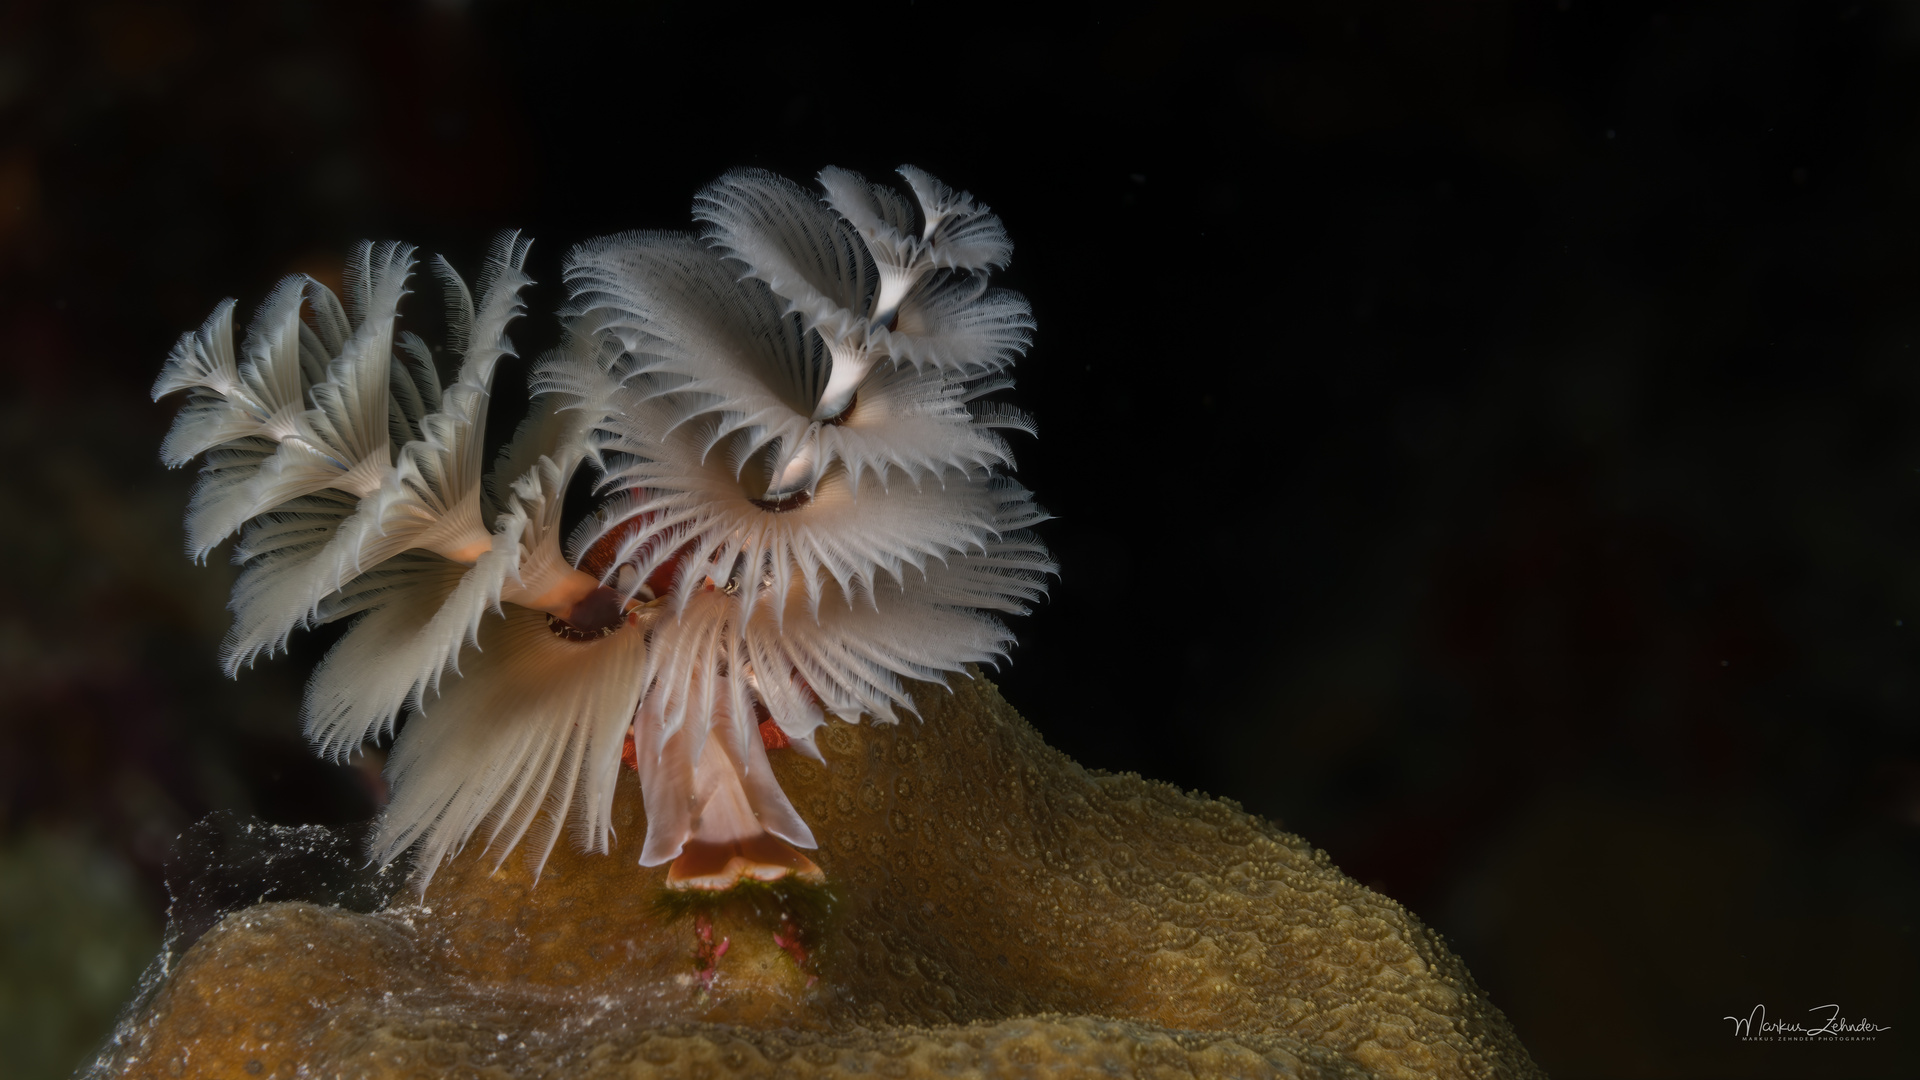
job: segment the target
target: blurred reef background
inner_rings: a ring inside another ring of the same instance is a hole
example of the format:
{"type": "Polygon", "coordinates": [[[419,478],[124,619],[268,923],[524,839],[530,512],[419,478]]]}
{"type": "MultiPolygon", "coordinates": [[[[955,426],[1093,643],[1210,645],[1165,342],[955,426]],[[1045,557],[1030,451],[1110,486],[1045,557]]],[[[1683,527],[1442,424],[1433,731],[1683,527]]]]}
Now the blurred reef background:
{"type": "Polygon", "coordinates": [[[0,506],[0,1078],[63,1077],[94,1045],[160,940],[168,846],[191,822],[220,809],[284,824],[365,820],[383,797],[376,756],[345,767],[314,760],[297,730],[298,692],[328,633],[230,683],[215,667],[232,568],[188,565],[179,523],[193,476],[161,469],[156,449],[175,408],[145,399],[167,349],[227,295],[250,311],[286,272],[335,278],[354,239],[403,238],[470,268],[503,226],[535,235],[533,317],[515,329],[527,358],[553,338],[559,259],[569,244],[614,230],[688,227],[692,193],[730,165],[761,165],[803,180],[828,163],[880,175],[910,161],[991,204],[1017,243],[1006,284],[1027,292],[1041,326],[1015,399],[1041,423],[1019,475],[1060,518],[1042,529],[1065,569],[999,681],[1012,704],[1077,760],[1228,796],[1300,833],[1443,932],[1554,1077],[1900,1076],[1920,1071],[1920,335],[1920,3],[1677,4],[1551,0],[1088,4],[1041,23],[1036,8],[907,4],[755,14],[709,3],[10,3],[0,5],[0,506]],[[1741,1044],[1726,1014],[1798,1019],[1827,1002],[1891,1028],[1862,1044],[1741,1044]]]}

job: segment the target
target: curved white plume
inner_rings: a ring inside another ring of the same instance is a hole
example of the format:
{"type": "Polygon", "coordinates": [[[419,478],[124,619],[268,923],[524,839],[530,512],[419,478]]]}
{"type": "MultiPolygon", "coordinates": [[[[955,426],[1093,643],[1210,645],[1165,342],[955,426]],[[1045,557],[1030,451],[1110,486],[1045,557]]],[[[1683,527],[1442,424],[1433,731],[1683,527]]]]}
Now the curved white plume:
{"type": "Polygon", "coordinates": [[[851,333],[864,320],[877,288],[874,261],[855,232],[794,182],[763,170],[743,169],[731,171],[696,195],[694,217],[708,226],[702,237],[718,253],[736,261],[749,276],[765,283],[813,328],[822,327],[838,337],[851,333]]]}
{"type": "MultiPolygon", "coordinates": [[[[762,282],[736,281],[719,259],[687,235],[638,232],[607,238],[573,252],[566,277],[575,294],[576,326],[618,338],[646,379],[627,394],[629,399],[642,389],[666,397],[667,405],[652,411],[646,423],[664,432],[708,415],[718,418],[706,428],[716,445],[743,431],[734,449],[743,466],[764,449],[772,453],[764,489],[777,497],[806,490],[836,461],[844,465],[856,489],[869,476],[884,485],[894,470],[913,483],[948,472],[978,472],[1012,463],[1005,441],[967,409],[973,386],[936,371],[909,370],[884,362],[885,356],[844,340],[802,331],[762,282]],[[825,402],[841,370],[857,360],[862,375],[836,404],[825,402]]],[[[979,354],[1000,348],[991,334],[969,337],[979,354]]],[[[545,369],[536,375],[536,388],[550,387],[545,369]]]]}
{"type": "Polygon", "coordinates": [[[598,641],[576,642],[555,636],[541,612],[510,606],[503,617],[483,621],[477,639],[478,655],[461,678],[447,682],[426,713],[411,717],[394,746],[388,769],[395,797],[382,816],[373,850],[385,862],[419,842],[418,863],[424,876],[479,831],[498,861],[529,835],[535,868],[543,862],[569,817],[583,848],[603,851],[611,829],[609,817],[622,746],[643,686],[646,646],[643,631],[631,626],[598,641]]]}
{"type": "Polygon", "coordinates": [[[238,530],[235,622],[222,656],[230,672],[284,646],[296,627],[358,617],[312,676],[302,718],[317,750],[334,758],[397,731],[375,854],[384,861],[417,849],[422,889],[436,867],[478,835],[498,860],[522,845],[538,869],[567,826],[584,849],[606,850],[623,745],[630,737],[649,823],[640,862],[670,862],[668,885],[722,889],[743,877],[816,876],[814,835],[775,781],[769,748],[819,755],[813,735],[827,720],[892,722],[914,706],[906,687],[1005,657],[1014,637],[1000,620],[1043,597],[1056,564],[1029,529],[1047,516],[1015,481],[1004,430],[1033,431],[1021,412],[991,399],[1029,344],[1034,321],[1023,297],[987,284],[1012,251],[998,217],[920,170],[901,169],[913,197],[840,169],[820,173],[824,200],[773,173],[738,169],[703,189],[694,206],[704,234],[630,233],[590,242],[568,256],[564,345],[535,366],[530,416],[489,468],[483,445],[496,368],[515,351],[506,329],[521,313],[528,241],[504,233],[471,288],[442,258],[430,263],[442,285],[448,350],[461,364],[446,382],[426,341],[395,324],[415,259],[406,244],[361,244],[349,265],[343,299],[308,277],[287,278],[269,295],[236,351],[231,300],[173,348],[153,392],[188,395],[161,452],[169,466],[205,461],[188,515],[189,549],[197,559],[238,530]],[[599,504],[562,548],[569,485],[585,463],[599,469],[599,504]]]}

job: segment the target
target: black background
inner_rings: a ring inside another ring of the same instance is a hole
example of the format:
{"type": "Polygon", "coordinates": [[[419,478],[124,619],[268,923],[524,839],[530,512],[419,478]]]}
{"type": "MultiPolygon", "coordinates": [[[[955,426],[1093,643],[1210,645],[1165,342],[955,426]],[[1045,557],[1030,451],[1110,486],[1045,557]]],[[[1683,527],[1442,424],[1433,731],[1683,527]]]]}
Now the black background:
{"type": "Polygon", "coordinates": [[[942,3],[768,11],[718,4],[12,4],[0,9],[0,425],[6,443],[0,622],[0,833],[72,836],[129,868],[156,918],[167,843],[204,812],[233,808],[280,822],[350,822],[375,809],[375,771],[312,760],[297,733],[297,694],[326,634],[231,684],[214,667],[231,568],[188,566],[178,521],[192,477],[160,469],[155,452],[173,410],[144,396],[172,341],[230,294],[248,310],[288,271],[332,277],[356,238],[404,238],[470,268],[502,226],[534,234],[535,316],[515,330],[528,356],[551,338],[559,258],[569,244],[617,229],[688,227],[692,193],[730,165],[760,165],[804,180],[829,163],[880,176],[909,161],[992,204],[1017,244],[1003,283],[1027,293],[1041,328],[1012,398],[1040,421],[1018,475],[1059,518],[1042,528],[1064,571],[998,681],[1047,738],[1082,762],[1229,796],[1293,829],[1443,931],[1554,1076],[1896,1075],[1920,1059],[1914,920],[1920,909],[1920,651],[1920,8],[1898,4],[1406,2],[982,8],[942,3]],[[1789,1020],[1828,1002],[1891,1027],[1870,1044],[1740,1044],[1723,1018],[1761,1005],[1789,1020]]]}

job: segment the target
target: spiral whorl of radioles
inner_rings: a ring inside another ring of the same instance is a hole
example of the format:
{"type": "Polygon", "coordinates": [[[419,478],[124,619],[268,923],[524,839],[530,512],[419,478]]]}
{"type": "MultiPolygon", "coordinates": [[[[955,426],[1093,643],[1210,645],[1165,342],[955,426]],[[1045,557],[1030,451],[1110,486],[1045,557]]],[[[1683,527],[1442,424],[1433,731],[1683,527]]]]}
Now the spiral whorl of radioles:
{"type": "Polygon", "coordinates": [[[1005,656],[1014,638],[997,616],[1026,611],[1056,567],[1029,528],[1046,515],[1014,480],[1006,432],[1033,432],[1025,415],[995,399],[1034,329],[1026,300],[987,281],[1012,251],[999,218],[915,168],[901,168],[909,195],[836,168],[821,173],[822,197],[765,171],[735,170],[700,192],[693,210],[702,232],[626,233],[582,245],[566,258],[565,343],[534,367],[530,416],[487,474],[481,447],[495,361],[513,351],[505,328],[519,313],[527,243],[510,233],[496,245],[476,294],[441,260],[450,352],[463,360],[444,389],[431,350],[395,325],[414,261],[404,244],[364,245],[349,268],[346,304],[310,278],[291,278],[267,301],[236,354],[230,301],[177,347],[154,391],[191,394],[162,455],[173,465],[205,456],[188,528],[196,558],[239,531],[229,671],[279,649],[297,627],[356,618],[310,683],[304,720],[322,753],[345,755],[407,713],[388,762],[394,794],[375,844],[382,859],[418,847],[425,873],[479,832],[502,858],[525,839],[538,862],[569,819],[585,847],[604,849],[623,745],[637,764],[649,819],[643,864],[673,861],[671,883],[720,888],[740,878],[819,873],[801,853],[817,841],[771,777],[769,748],[817,755],[812,736],[828,716],[891,722],[912,705],[905,680],[933,680],[1005,656]],[[597,468],[596,505],[563,546],[565,496],[580,465],[597,468]]]}

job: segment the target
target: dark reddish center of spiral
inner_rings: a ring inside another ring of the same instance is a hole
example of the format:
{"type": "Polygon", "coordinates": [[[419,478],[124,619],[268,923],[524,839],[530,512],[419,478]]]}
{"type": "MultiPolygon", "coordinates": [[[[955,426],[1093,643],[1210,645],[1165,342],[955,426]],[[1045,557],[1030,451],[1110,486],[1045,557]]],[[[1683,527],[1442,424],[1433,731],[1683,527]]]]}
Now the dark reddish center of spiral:
{"type": "Polygon", "coordinates": [[[557,636],[570,641],[596,641],[611,635],[619,630],[625,621],[624,610],[625,596],[605,586],[599,586],[565,613],[565,617],[549,614],[547,618],[548,627],[557,636]]]}
{"type": "Polygon", "coordinates": [[[773,499],[752,499],[752,504],[765,511],[778,513],[791,511],[807,505],[812,499],[810,492],[800,491],[789,495],[773,499]]]}

